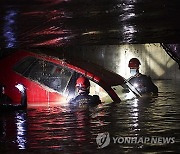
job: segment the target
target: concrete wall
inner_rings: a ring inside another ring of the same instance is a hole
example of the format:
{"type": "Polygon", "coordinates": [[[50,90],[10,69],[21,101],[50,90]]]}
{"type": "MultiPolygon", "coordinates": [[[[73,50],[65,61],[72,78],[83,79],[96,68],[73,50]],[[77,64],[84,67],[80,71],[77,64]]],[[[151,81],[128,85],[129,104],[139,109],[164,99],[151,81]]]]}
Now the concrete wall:
{"type": "Polygon", "coordinates": [[[130,76],[128,65],[129,60],[134,57],[138,58],[140,60],[141,64],[140,68],[140,72],[144,74],[149,75],[154,79],[180,79],[180,71],[176,62],[172,59],[169,56],[160,45],[161,44],[129,44],[125,45],[113,45],[91,46],[83,46],[75,48],[71,51],[71,55],[77,56],[83,58],[83,59],[91,61],[111,70],[127,78],[130,76]]]}

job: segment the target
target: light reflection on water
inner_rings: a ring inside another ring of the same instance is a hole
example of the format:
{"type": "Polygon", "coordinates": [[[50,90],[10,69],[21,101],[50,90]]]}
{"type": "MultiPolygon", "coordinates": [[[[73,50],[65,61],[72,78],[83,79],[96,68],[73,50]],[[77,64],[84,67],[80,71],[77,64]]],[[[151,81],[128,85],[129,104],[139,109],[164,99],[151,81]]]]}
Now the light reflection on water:
{"type": "Polygon", "coordinates": [[[146,1],[140,0],[121,0],[123,1],[115,0],[96,0],[92,1],[76,0],[56,0],[46,1],[34,0],[30,2],[28,0],[18,1],[8,0],[10,1],[0,0],[0,12],[1,10],[0,18],[2,22],[0,24],[1,42],[0,47],[5,48],[10,48],[19,47],[23,48],[34,47],[57,47],[69,45],[86,44],[106,44],[104,45],[113,44],[136,43],[142,44],[145,43],[163,43],[167,42],[172,43],[179,42],[179,23],[176,22],[179,16],[179,2],[176,0],[173,2],[166,0],[163,1],[159,0],[154,1],[150,0],[146,1]]]}
{"type": "Polygon", "coordinates": [[[16,22],[17,14],[17,10],[13,9],[9,9],[11,10],[7,10],[5,14],[4,21],[3,34],[5,39],[6,45],[5,47],[8,48],[12,48],[16,46],[17,41],[16,38],[17,40],[16,36],[16,32],[17,20],[16,22]]]}
{"type": "Polygon", "coordinates": [[[156,98],[146,98],[137,100],[133,100],[116,104],[101,105],[96,108],[82,109],[64,107],[42,108],[30,109],[26,112],[19,111],[19,112],[9,114],[4,112],[0,116],[1,129],[0,140],[0,151],[7,150],[5,151],[10,151],[14,149],[24,149],[32,151],[40,150],[46,152],[68,152],[72,153],[93,152],[108,152],[118,153],[121,149],[121,152],[163,152],[167,151],[172,152],[177,152],[180,139],[180,118],[179,103],[180,99],[178,95],[179,84],[169,81],[157,81],[156,83],[159,87],[159,96],[156,98]],[[96,138],[98,133],[109,132],[110,136],[117,137],[115,136],[134,137],[150,137],[154,136],[165,137],[175,137],[175,143],[171,144],[113,144],[112,139],[110,145],[102,149],[97,149],[96,138]]]}

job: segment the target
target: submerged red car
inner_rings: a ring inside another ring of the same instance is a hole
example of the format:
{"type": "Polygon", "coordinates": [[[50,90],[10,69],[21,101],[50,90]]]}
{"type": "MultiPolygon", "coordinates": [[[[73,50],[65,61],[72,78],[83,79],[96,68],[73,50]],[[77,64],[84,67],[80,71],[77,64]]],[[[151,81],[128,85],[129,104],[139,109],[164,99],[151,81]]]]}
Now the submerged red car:
{"type": "Polygon", "coordinates": [[[28,107],[31,106],[38,106],[45,105],[62,104],[67,103],[69,99],[70,99],[76,95],[75,84],[77,78],[82,75],[86,77],[90,80],[91,85],[90,90],[90,94],[93,95],[94,94],[99,95],[102,102],[117,102],[121,101],[121,96],[123,96],[123,88],[122,86],[125,82],[124,78],[119,75],[105,69],[97,65],[90,63],[78,60],[65,60],[43,54],[33,52],[23,51],[17,51],[12,53],[5,57],[0,60],[0,73],[1,71],[0,80],[0,85],[3,85],[5,88],[5,94],[14,104],[18,104],[20,101],[20,94],[15,85],[22,84],[26,87],[28,107]]]}

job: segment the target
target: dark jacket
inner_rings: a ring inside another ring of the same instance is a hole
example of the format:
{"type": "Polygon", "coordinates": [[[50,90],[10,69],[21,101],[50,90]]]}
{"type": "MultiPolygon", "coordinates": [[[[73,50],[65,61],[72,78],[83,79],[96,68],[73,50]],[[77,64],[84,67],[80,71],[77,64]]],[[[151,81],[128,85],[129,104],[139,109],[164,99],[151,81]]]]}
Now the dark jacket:
{"type": "Polygon", "coordinates": [[[78,107],[91,106],[95,106],[101,103],[99,96],[95,95],[92,96],[87,94],[81,94],[77,96],[73,99],[69,101],[71,102],[69,102],[71,106],[72,105],[78,107]]]}
{"type": "Polygon", "coordinates": [[[129,81],[141,94],[144,94],[151,93],[156,95],[158,93],[158,89],[156,85],[152,82],[152,80],[150,76],[142,75],[144,74],[139,73],[139,74],[130,78],[129,81]]]}

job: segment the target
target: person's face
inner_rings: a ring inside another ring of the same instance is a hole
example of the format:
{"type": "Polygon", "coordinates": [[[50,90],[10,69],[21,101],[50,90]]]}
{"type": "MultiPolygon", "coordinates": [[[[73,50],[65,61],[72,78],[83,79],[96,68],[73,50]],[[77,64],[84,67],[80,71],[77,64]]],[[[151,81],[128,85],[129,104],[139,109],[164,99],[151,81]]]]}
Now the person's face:
{"type": "Polygon", "coordinates": [[[130,68],[130,73],[133,77],[134,76],[137,74],[137,68],[130,68]]]}

